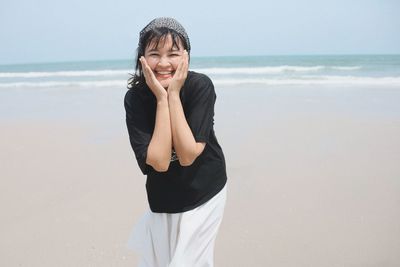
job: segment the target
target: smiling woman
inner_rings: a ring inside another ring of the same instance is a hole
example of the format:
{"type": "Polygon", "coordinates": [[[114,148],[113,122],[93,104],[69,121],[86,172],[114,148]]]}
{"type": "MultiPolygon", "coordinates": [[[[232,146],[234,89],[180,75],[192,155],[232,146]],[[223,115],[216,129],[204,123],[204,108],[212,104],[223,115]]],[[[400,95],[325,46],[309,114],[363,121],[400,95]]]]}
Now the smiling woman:
{"type": "Polygon", "coordinates": [[[147,210],[135,226],[129,239],[129,245],[142,255],[139,266],[213,266],[214,244],[223,215],[226,199],[226,186],[227,178],[224,154],[214,133],[214,107],[216,96],[213,83],[208,76],[189,70],[190,41],[185,30],[175,19],[163,17],[152,20],[141,32],[138,44],[135,75],[128,81],[128,91],[125,96],[124,102],[126,113],[126,121],[130,142],[138,164],[143,174],[147,175],[146,187],[150,210],[147,210]]]}
{"type": "Polygon", "coordinates": [[[157,79],[164,88],[168,88],[169,83],[173,76],[179,64],[182,60],[183,52],[183,47],[182,43],[178,38],[178,42],[174,44],[174,43],[170,34],[166,35],[168,36],[163,37],[162,43],[154,41],[147,46],[145,50],[145,58],[148,65],[155,75],[157,79]]]}

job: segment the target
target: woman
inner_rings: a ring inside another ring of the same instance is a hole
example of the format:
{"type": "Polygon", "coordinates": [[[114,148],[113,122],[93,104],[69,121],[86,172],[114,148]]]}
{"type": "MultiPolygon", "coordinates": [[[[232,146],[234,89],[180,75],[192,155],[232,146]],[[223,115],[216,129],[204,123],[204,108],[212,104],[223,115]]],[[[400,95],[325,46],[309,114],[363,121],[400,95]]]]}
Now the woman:
{"type": "Polygon", "coordinates": [[[189,63],[190,45],[188,35],[180,23],[173,18],[161,17],[153,20],[140,32],[135,73],[128,83],[128,89],[124,101],[126,113],[126,122],[130,140],[137,162],[143,174],[147,175],[146,188],[150,210],[145,213],[133,229],[128,245],[141,253],[140,266],[156,267],[161,266],[213,266],[214,243],[223,215],[226,199],[226,186],[227,176],[224,156],[214,132],[214,107],[216,96],[213,84],[210,78],[203,74],[188,70],[189,63]]]}

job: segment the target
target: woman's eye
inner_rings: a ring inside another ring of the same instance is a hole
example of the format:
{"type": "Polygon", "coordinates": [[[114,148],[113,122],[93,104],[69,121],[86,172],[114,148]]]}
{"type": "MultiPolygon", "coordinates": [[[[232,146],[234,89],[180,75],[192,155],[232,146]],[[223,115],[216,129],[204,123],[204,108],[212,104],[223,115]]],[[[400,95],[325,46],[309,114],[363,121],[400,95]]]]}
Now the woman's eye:
{"type": "Polygon", "coordinates": [[[179,56],[181,55],[177,53],[173,53],[173,54],[170,55],[172,56],[179,56]]]}
{"type": "Polygon", "coordinates": [[[158,56],[158,54],[156,53],[149,53],[148,56],[158,56]]]}

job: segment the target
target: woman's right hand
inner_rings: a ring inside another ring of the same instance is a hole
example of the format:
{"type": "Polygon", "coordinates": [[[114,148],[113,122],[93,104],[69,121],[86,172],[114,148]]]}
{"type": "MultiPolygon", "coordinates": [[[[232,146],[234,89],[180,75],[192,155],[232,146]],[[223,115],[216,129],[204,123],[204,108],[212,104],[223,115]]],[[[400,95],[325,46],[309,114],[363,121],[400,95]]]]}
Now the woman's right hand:
{"type": "Polygon", "coordinates": [[[157,100],[162,98],[163,97],[168,96],[168,94],[166,90],[160,83],[156,78],[153,72],[147,63],[146,59],[142,56],[139,60],[140,60],[142,67],[143,72],[146,82],[146,83],[153,93],[157,99],[157,100]]]}

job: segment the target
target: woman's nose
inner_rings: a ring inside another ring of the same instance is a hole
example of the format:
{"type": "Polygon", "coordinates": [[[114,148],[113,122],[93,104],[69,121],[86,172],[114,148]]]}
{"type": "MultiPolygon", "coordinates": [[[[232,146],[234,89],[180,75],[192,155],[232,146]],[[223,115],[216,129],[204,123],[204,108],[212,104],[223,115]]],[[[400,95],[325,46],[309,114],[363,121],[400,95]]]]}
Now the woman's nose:
{"type": "Polygon", "coordinates": [[[158,65],[165,66],[165,65],[169,65],[170,63],[167,57],[160,57],[160,59],[158,63],[158,65]]]}

